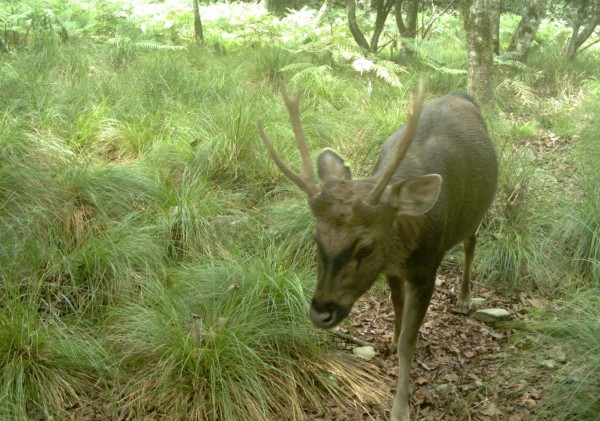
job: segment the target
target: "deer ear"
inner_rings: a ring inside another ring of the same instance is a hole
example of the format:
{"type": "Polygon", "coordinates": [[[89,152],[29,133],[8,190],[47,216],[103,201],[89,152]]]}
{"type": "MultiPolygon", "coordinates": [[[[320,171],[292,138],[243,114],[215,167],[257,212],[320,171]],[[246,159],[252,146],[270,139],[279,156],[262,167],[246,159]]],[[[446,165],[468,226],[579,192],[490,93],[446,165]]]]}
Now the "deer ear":
{"type": "Polygon", "coordinates": [[[346,180],[351,180],[351,171],[348,165],[346,165],[344,159],[332,149],[326,147],[319,155],[317,161],[318,174],[320,179],[324,182],[331,179],[346,180]]]}
{"type": "Polygon", "coordinates": [[[381,200],[398,210],[398,214],[417,216],[426,213],[433,207],[437,200],[440,192],[442,181],[442,177],[437,174],[429,174],[402,181],[387,187],[381,200]]]}

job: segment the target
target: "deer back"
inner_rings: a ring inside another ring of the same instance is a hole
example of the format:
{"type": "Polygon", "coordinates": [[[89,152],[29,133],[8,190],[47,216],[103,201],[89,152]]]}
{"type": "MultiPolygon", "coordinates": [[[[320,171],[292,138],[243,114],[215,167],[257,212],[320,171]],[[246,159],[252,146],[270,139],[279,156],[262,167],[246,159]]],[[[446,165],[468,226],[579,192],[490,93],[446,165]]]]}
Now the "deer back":
{"type": "MultiPolygon", "coordinates": [[[[475,231],[492,201],[496,190],[498,167],[494,148],[489,138],[484,120],[478,107],[469,95],[461,93],[451,93],[429,102],[424,105],[413,141],[406,155],[392,177],[390,184],[422,175],[432,173],[439,174],[443,180],[438,198],[435,204],[425,216],[423,237],[432,237],[438,239],[434,241],[429,240],[432,247],[439,248],[442,253],[475,231]]],[[[372,177],[377,178],[396,149],[405,129],[403,126],[385,142],[372,177]]]]}

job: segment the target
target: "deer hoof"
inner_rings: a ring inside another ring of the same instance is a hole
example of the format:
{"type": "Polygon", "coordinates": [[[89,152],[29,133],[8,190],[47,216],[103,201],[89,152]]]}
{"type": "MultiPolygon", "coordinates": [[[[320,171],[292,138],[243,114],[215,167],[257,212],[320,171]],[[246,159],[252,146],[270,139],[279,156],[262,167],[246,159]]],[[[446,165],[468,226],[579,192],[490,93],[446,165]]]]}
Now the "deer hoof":
{"type": "Polygon", "coordinates": [[[465,303],[458,302],[455,307],[454,310],[454,312],[459,314],[468,315],[470,312],[470,307],[469,303],[465,304],[465,303]]]}

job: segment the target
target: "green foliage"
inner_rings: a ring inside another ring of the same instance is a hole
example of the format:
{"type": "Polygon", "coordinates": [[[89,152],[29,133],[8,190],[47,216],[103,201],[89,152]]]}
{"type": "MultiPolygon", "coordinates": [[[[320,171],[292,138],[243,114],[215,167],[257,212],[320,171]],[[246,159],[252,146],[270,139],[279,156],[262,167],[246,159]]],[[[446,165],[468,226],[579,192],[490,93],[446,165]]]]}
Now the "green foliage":
{"type": "Polygon", "coordinates": [[[566,215],[566,224],[561,227],[562,235],[572,252],[572,261],[578,273],[588,279],[592,285],[600,285],[600,221],[598,217],[600,210],[600,190],[594,179],[582,179],[582,197],[572,205],[572,212],[566,215]]]}
{"type": "Polygon", "coordinates": [[[42,159],[39,151],[30,150],[22,162],[13,157],[13,165],[6,167],[0,191],[7,204],[0,216],[5,228],[0,234],[1,261],[7,276],[29,280],[23,287],[36,289],[52,310],[61,313],[73,311],[99,312],[99,307],[135,291],[139,279],[148,276],[160,276],[164,266],[163,251],[166,247],[166,231],[149,217],[166,198],[158,185],[131,166],[114,167],[82,165],[72,161],[58,162],[48,168],[35,164],[42,159]]]}
{"type": "Polygon", "coordinates": [[[393,62],[386,60],[377,60],[373,57],[362,57],[359,53],[342,52],[338,55],[334,55],[334,60],[338,62],[343,59],[350,62],[353,69],[362,75],[369,73],[382,80],[393,87],[399,87],[403,84],[400,81],[399,77],[402,73],[406,73],[406,69],[393,62]]]}
{"type": "Polygon", "coordinates": [[[521,80],[511,78],[507,78],[499,84],[497,88],[500,94],[499,97],[502,98],[506,95],[508,95],[507,106],[513,106],[518,107],[523,106],[527,108],[537,104],[537,99],[533,90],[529,84],[521,80]]]}
{"type": "MultiPolygon", "coordinates": [[[[355,382],[357,370],[351,370],[345,379],[323,374],[334,367],[325,356],[323,334],[309,326],[305,316],[308,290],[295,271],[289,270],[279,261],[278,250],[271,246],[265,250],[263,256],[250,256],[232,261],[216,261],[183,266],[171,275],[172,289],[158,289],[146,295],[143,301],[117,308],[110,320],[109,342],[123,374],[125,411],[142,414],[150,408],[156,408],[171,419],[229,419],[234,418],[267,419],[284,414],[293,419],[301,418],[304,412],[298,402],[308,398],[317,407],[325,396],[339,399],[342,393],[338,383],[355,382]],[[321,385],[316,390],[312,385],[316,382],[321,385]]],[[[363,386],[376,394],[372,379],[363,386]]]]}
{"type": "Polygon", "coordinates": [[[596,127],[600,122],[598,115],[598,92],[583,105],[586,112],[585,129],[581,131],[581,138],[576,151],[576,157],[580,166],[580,171],[577,175],[576,181],[578,189],[577,197],[570,197],[564,204],[565,210],[562,214],[559,236],[567,247],[575,272],[588,281],[591,286],[598,287],[600,280],[600,221],[598,217],[600,210],[600,178],[597,169],[600,164],[596,127]]]}
{"type": "MultiPolygon", "coordinates": [[[[491,210],[479,233],[480,240],[475,259],[477,264],[479,278],[498,287],[511,290],[535,287],[545,290],[552,284],[551,268],[548,264],[548,254],[551,249],[546,234],[546,219],[537,217],[544,205],[541,195],[535,193],[540,191],[543,174],[537,165],[535,156],[531,150],[523,147],[517,148],[507,142],[499,153],[500,169],[500,176],[497,194],[491,210]]],[[[523,127],[518,127],[516,133],[517,139],[527,133],[528,128],[523,133],[523,127]]]]}
{"type": "MultiPolygon", "coordinates": [[[[94,390],[105,382],[121,382],[123,394],[115,397],[115,414],[131,411],[141,417],[151,407],[179,417],[203,419],[236,417],[245,410],[249,419],[281,418],[281,413],[303,416],[299,401],[319,406],[327,398],[348,392],[376,395],[381,388],[365,368],[351,357],[325,354],[330,340],[311,326],[306,316],[309,289],[296,275],[311,266],[311,216],[299,200],[292,210],[280,203],[283,179],[257,141],[256,122],[263,119],[285,159],[299,160],[282,102],[272,87],[284,67],[301,57],[281,48],[265,48],[224,56],[203,45],[186,49],[162,48],[132,19],[122,17],[117,6],[97,9],[96,45],[83,37],[59,46],[53,36],[33,49],[9,55],[1,65],[0,172],[0,306],[7,317],[0,322],[0,362],[2,417],[23,418],[42,415],[64,419],[71,404],[94,390]],[[208,338],[202,343],[194,342],[197,320],[201,320],[208,338]],[[99,341],[112,350],[109,361],[99,341]],[[239,279],[245,281],[238,287],[228,290],[239,279]],[[103,326],[93,331],[81,326],[103,326]],[[230,322],[219,327],[224,315],[230,322]]],[[[334,75],[335,85],[305,86],[307,134],[325,145],[340,131],[341,142],[355,135],[330,102],[333,97],[350,103],[363,95],[362,84],[334,75]]],[[[364,107],[352,125],[368,121],[364,107]]]]}
{"type": "Polygon", "coordinates": [[[533,352],[544,352],[558,346],[565,356],[566,364],[554,373],[552,381],[548,386],[548,392],[543,398],[540,412],[536,419],[544,419],[548,417],[558,420],[596,420],[600,409],[600,326],[597,321],[600,316],[600,290],[594,288],[580,293],[568,300],[557,303],[557,306],[544,312],[535,327],[544,335],[539,342],[539,348],[533,352]]]}
{"type": "MultiPolygon", "coordinates": [[[[70,404],[93,392],[114,400],[114,417],[142,418],[149,409],[174,419],[299,419],[304,416],[300,401],[319,407],[329,397],[377,395],[376,383],[363,364],[332,351],[328,336],[310,327],[306,314],[314,271],[313,219],[303,194],[280,173],[260,144],[256,124],[261,121],[280,156],[293,168],[300,168],[300,159],[279,89],[281,85],[301,94],[301,120],[314,157],[322,147],[333,147],[346,159],[356,178],[370,175],[382,142],[405,121],[408,99],[420,72],[426,77],[429,98],[465,87],[465,55],[460,19],[452,13],[441,17],[418,42],[395,39],[392,30],[385,32],[384,48],[377,56],[360,53],[349,36],[344,10],[331,9],[320,26],[312,28],[316,10],[307,8],[276,18],[254,3],[202,4],[201,11],[207,41],[193,44],[190,2],[97,1],[92,8],[84,1],[29,0],[0,4],[1,33],[7,45],[0,64],[0,379],[0,419],[67,418],[70,404]]],[[[498,59],[497,108],[506,121],[486,116],[500,152],[501,177],[496,204],[482,227],[475,269],[481,281],[507,289],[555,290],[557,280],[597,286],[600,256],[597,162],[598,92],[597,54],[591,48],[570,64],[560,57],[565,28],[558,23],[545,22],[526,68],[505,56],[498,59]],[[575,162],[544,153],[546,140],[558,142],[561,155],[575,145],[575,162]],[[553,176],[552,190],[544,181],[553,176]]],[[[568,393],[569,381],[556,382],[568,393]]],[[[566,380],[583,373],[576,367],[566,380]]],[[[575,392],[573,402],[580,402],[582,394],[575,392]]],[[[504,44],[511,31],[503,30],[504,44]]],[[[582,382],[593,391],[594,382],[582,382]]]]}
{"type": "Polygon", "coordinates": [[[27,296],[12,294],[4,295],[0,302],[2,310],[0,317],[0,402],[6,403],[0,413],[10,419],[26,419],[33,410],[49,418],[62,418],[68,415],[66,409],[77,402],[78,398],[94,390],[95,377],[106,377],[110,375],[106,360],[106,353],[94,337],[73,323],[67,324],[55,317],[42,318],[36,307],[39,303],[34,295],[27,296]]]}
{"type": "MultiPolygon", "coordinates": [[[[466,47],[462,22],[459,16],[450,13],[437,16],[435,24],[430,27],[427,37],[418,37],[414,39],[400,38],[399,43],[402,47],[398,53],[397,61],[412,68],[413,73],[419,72],[426,76],[428,90],[437,95],[442,95],[450,91],[460,89],[464,90],[466,83],[467,64],[466,47]]],[[[393,58],[395,53],[391,53],[393,58]]]]}
{"type": "MultiPolygon", "coordinates": [[[[301,268],[314,267],[314,219],[310,210],[302,196],[300,198],[288,199],[281,199],[267,205],[264,212],[267,217],[268,225],[268,234],[275,240],[277,245],[280,249],[280,254],[286,261],[287,265],[300,269],[301,268]]],[[[303,193],[296,192],[298,195],[303,193]]]]}

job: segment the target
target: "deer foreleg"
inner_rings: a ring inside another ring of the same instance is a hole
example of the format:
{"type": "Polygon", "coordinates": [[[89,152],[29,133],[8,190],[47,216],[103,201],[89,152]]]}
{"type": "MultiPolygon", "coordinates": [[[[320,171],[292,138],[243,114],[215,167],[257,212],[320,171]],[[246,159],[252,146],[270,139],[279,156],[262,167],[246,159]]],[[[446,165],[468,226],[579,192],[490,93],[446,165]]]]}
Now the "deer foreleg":
{"type": "Polygon", "coordinates": [[[404,302],[404,280],[396,276],[386,276],[387,281],[390,288],[395,318],[394,333],[393,341],[390,346],[391,353],[396,353],[397,347],[402,325],[404,302]]]}
{"type": "Polygon", "coordinates": [[[415,351],[418,332],[428,307],[432,295],[435,282],[435,275],[429,279],[420,279],[416,281],[405,283],[405,295],[406,304],[404,307],[402,328],[398,342],[398,379],[396,395],[394,399],[391,416],[391,421],[409,421],[410,415],[408,400],[409,392],[409,386],[410,368],[413,356],[415,351]]]}
{"type": "Polygon", "coordinates": [[[476,237],[474,235],[465,239],[463,243],[464,247],[464,263],[461,286],[456,306],[456,311],[463,314],[469,314],[470,309],[471,295],[470,281],[471,273],[471,265],[473,260],[476,242],[476,237]]]}

